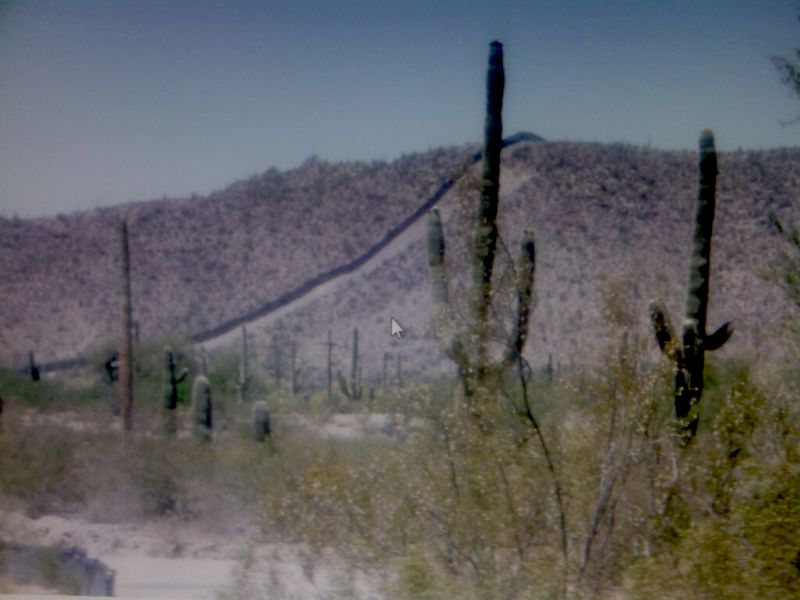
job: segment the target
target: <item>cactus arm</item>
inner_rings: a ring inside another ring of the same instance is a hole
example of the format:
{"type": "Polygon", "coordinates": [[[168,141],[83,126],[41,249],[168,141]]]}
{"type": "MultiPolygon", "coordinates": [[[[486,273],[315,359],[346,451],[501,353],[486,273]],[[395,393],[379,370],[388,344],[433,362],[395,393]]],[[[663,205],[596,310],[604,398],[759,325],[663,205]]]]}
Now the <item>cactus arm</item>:
{"type": "Polygon", "coordinates": [[[189,372],[187,368],[183,368],[175,377],[175,383],[178,384],[184,381],[188,375],[189,372]]]}
{"type": "Polygon", "coordinates": [[[676,350],[674,342],[675,338],[668,316],[662,304],[656,300],[652,300],[650,304],[649,310],[655,336],[661,350],[668,357],[674,359],[676,355],[676,350]]]}
{"type": "Polygon", "coordinates": [[[428,262],[431,274],[431,280],[433,299],[435,303],[440,306],[445,306],[449,304],[449,300],[448,287],[444,265],[445,253],[445,243],[441,217],[438,210],[435,208],[429,212],[428,229],[428,262]]]}
{"type": "Polygon", "coordinates": [[[510,347],[506,354],[504,365],[508,366],[521,356],[527,341],[532,304],[535,269],[535,244],[533,233],[528,230],[524,234],[521,246],[520,271],[517,294],[518,298],[518,306],[513,338],[510,341],[510,347]]]}
{"type": "Polygon", "coordinates": [[[434,208],[430,213],[428,224],[428,261],[431,278],[432,293],[436,315],[434,319],[434,325],[438,336],[442,341],[446,355],[456,363],[465,366],[467,360],[454,325],[454,321],[449,300],[448,286],[445,268],[445,242],[441,218],[438,210],[434,208]]]}
{"type": "Polygon", "coordinates": [[[713,133],[705,129],[701,134],[699,144],[700,156],[699,160],[700,182],[695,211],[695,228],[693,240],[693,249],[690,267],[686,317],[697,321],[697,330],[700,337],[705,336],[709,287],[711,248],[715,210],[715,193],[718,170],[713,133]]]}
{"type": "Polygon", "coordinates": [[[730,322],[727,322],[719,328],[713,333],[707,336],[703,340],[703,351],[713,351],[718,349],[726,343],[735,330],[730,322]]]}

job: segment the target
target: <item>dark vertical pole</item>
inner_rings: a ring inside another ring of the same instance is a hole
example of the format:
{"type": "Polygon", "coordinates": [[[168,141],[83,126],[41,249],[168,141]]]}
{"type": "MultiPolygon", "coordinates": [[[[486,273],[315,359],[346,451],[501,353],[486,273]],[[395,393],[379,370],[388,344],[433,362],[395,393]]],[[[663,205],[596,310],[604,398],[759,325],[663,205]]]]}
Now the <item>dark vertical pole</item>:
{"type": "Polygon", "coordinates": [[[327,394],[328,404],[331,405],[333,401],[332,388],[332,350],[333,346],[332,337],[332,332],[333,331],[329,330],[327,346],[327,394]]]}
{"type": "Polygon", "coordinates": [[[118,382],[119,404],[122,411],[124,432],[130,432],[133,427],[132,417],[133,411],[133,375],[132,310],[130,272],[130,259],[127,222],[123,220],[120,225],[123,294],[122,317],[122,336],[119,357],[119,377],[118,382]]]}

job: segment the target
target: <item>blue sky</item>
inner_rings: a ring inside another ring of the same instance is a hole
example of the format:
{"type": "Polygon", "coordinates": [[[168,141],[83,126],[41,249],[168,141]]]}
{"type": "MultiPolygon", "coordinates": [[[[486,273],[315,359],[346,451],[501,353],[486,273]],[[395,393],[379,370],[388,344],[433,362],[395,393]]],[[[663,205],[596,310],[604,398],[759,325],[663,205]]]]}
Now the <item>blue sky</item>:
{"type": "Polygon", "coordinates": [[[136,200],[204,194],[271,167],[292,168],[313,154],[328,160],[390,160],[405,153],[481,140],[487,43],[496,38],[505,44],[506,76],[505,133],[529,130],[550,139],[633,143],[668,149],[693,148],[702,127],[714,128],[720,150],[800,145],[800,124],[784,129],[777,122],[800,113],[800,101],[781,85],[769,55],[790,55],[800,43],[799,7],[795,1],[507,1],[338,1],[232,2],[120,0],[0,1],[0,214],[28,217],[74,211],[136,200]]]}

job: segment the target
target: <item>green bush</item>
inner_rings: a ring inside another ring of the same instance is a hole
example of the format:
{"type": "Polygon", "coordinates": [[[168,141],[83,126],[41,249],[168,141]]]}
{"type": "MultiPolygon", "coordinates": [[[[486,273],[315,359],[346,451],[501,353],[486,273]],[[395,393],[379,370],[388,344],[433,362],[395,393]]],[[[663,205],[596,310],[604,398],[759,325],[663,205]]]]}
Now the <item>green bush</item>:
{"type": "Polygon", "coordinates": [[[13,421],[13,427],[5,426],[6,431],[0,434],[0,495],[15,505],[21,505],[29,515],[37,517],[43,514],[68,510],[84,499],[85,491],[77,479],[76,460],[81,445],[76,442],[74,433],[54,426],[38,427],[35,433],[17,426],[18,421],[13,421]]]}

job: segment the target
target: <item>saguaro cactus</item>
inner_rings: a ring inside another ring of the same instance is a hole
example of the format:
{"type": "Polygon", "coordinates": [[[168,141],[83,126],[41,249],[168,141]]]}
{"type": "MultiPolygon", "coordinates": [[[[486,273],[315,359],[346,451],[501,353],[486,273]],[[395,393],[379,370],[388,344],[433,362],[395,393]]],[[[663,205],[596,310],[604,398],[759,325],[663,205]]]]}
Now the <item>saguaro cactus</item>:
{"type": "Polygon", "coordinates": [[[29,351],[29,358],[28,373],[30,376],[32,381],[36,382],[40,381],[40,369],[35,360],[33,351],[29,351]]]}
{"type": "Polygon", "coordinates": [[[284,361],[283,350],[285,342],[282,335],[272,335],[271,344],[271,370],[275,383],[276,390],[280,390],[283,378],[284,371],[283,366],[284,361]]]}
{"type": "Polygon", "coordinates": [[[119,369],[119,360],[117,352],[113,352],[109,359],[104,363],[104,367],[106,374],[106,382],[108,385],[108,400],[110,409],[113,416],[120,416],[119,399],[117,393],[119,369]]]}
{"type": "Polygon", "coordinates": [[[266,401],[261,400],[254,403],[252,413],[253,436],[255,441],[259,442],[263,442],[267,436],[271,435],[271,423],[270,412],[266,401]]]}
{"type": "Polygon", "coordinates": [[[358,329],[354,327],[353,334],[353,338],[351,352],[351,365],[350,382],[349,386],[341,372],[339,372],[338,376],[340,388],[343,394],[348,398],[355,401],[361,400],[363,392],[363,387],[361,381],[361,369],[359,365],[358,334],[358,329]]]}
{"type": "Polygon", "coordinates": [[[164,428],[166,433],[175,433],[177,430],[177,425],[175,412],[177,407],[178,399],[178,384],[185,380],[188,374],[188,370],[184,368],[176,372],[177,368],[174,359],[172,349],[168,347],[165,349],[164,378],[164,428]]]}
{"type": "Polygon", "coordinates": [[[718,349],[727,341],[733,332],[733,328],[728,321],[709,336],[706,332],[707,312],[710,282],[711,244],[715,207],[716,178],[718,173],[713,134],[710,130],[703,130],[699,142],[699,161],[700,183],[695,209],[695,224],[692,255],[690,263],[686,312],[680,338],[676,338],[666,311],[659,301],[653,300],[650,305],[650,314],[657,342],[666,356],[675,361],[675,380],[674,403],[683,445],[688,445],[696,433],[699,419],[698,406],[702,395],[705,352],[718,349]]]}
{"type": "Polygon", "coordinates": [[[301,388],[300,383],[300,377],[301,369],[297,365],[297,341],[292,337],[290,344],[290,388],[291,396],[294,398],[301,388]]]}
{"type": "Polygon", "coordinates": [[[445,270],[445,241],[440,214],[435,208],[431,212],[428,225],[428,251],[433,299],[436,305],[435,327],[449,357],[457,364],[465,395],[469,399],[484,382],[489,374],[509,367],[521,356],[527,336],[534,273],[535,253],[532,232],[526,231],[523,238],[521,259],[518,268],[517,294],[518,304],[514,330],[500,361],[492,361],[489,345],[491,325],[489,318],[493,295],[492,278],[499,234],[497,224],[500,178],[500,153],[502,145],[502,106],[505,81],[502,44],[495,41],[490,46],[487,80],[487,103],[484,138],[483,171],[472,259],[473,290],[470,296],[472,307],[469,321],[462,330],[456,327],[448,292],[448,285],[445,270]]]}
{"type": "Polygon", "coordinates": [[[239,371],[234,380],[236,385],[237,399],[241,403],[245,402],[248,398],[249,386],[252,378],[248,373],[248,368],[249,354],[246,327],[243,325],[241,329],[242,346],[241,357],[239,363],[239,371]]]}
{"type": "Polygon", "coordinates": [[[201,371],[203,375],[208,376],[208,353],[205,348],[201,347],[198,353],[199,358],[201,363],[201,371]]]}
{"type": "Polygon", "coordinates": [[[205,440],[210,440],[212,435],[213,421],[211,392],[208,379],[205,376],[201,375],[194,380],[192,392],[192,429],[193,435],[196,439],[205,440]]]}
{"type": "Polygon", "coordinates": [[[122,276],[122,293],[123,297],[122,312],[122,336],[119,354],[118,388],[119,400],[118,404],[121,410],[123,419],[123,430],[127,432],[132,431],[133,397],[133,353],[132,330],[133,325],[130,274],[130,260],[127,222],[123,220],[120,225],[122,276]]]}
{"type": "Polygon", "coordinates": [[[397,387],[403,387],[403,376],[402,355],[398,352],[396,356],[395,365],[395,382],[397,387]]]}

